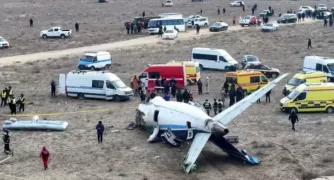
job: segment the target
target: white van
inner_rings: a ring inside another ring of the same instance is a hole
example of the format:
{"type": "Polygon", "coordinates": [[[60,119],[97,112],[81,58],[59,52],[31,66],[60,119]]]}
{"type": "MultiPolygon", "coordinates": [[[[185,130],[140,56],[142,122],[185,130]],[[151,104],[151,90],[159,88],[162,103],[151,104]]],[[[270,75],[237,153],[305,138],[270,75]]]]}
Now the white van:
{"type": "Polygon", "coordinates": [[[327,73],[328,77],[327,81],[330,82],[334,82],[334,58],[330,58],[317,56],[307,56],[304,58],[303,71],[307,72],[312,71],[318,71],[327,73]]]}
{"type": "Polygon", "coordinates": [[[88,69],[92,70],[99,69],[109,69],[109,68],[111,65],[111,61],[112,61],[110,53],[108,52],[102,51],[98,51],[100,52],[92,53],[87,53],[79,60],[78,67],[79,70],[83,70],[88,69]]]}
{"type": "Polygon", "coordinates": [[[109,72],[101,71],[72,71],[67,74],[60,74],[59,79],[59,93],[65,95],[72,97],[78,97],[79,99],[92,98],[110,100],[118,101],[123,100],[128,100],[133,94],[132,89],[127,86],[114,74],[109,72]]]}
{"type": "Polygon", "coordinates": [[[238,67],[238,62],[229,54],[224,50],[220,49],[200,48],[193,48],[192,51],[191,60],[199,63],[200,69],[215,69],[229,71],[233,71],[237,69],[238,67]]]}

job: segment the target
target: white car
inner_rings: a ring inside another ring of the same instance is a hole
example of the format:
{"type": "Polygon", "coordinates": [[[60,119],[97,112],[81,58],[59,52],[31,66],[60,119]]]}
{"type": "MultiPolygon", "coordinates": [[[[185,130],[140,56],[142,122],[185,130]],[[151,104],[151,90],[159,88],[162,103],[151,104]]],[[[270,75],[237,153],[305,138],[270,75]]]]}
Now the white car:
{"type": "Polygon", "coordinates": [[[169,39],[174,40],[177,36],[178,38],[178,32],[176,30],[172,29],[173,30],[166,30],[162,36],[163,39],[169,39]]]}
{"type": "Polygon", "coordinates": [[[8,48],[9,46],[9,44],[7,40],[0,36],[0,48],[8,48]]]}
{"type": "Polygon", "coordinates": [[[299,11],[307,11],[308,10],[314,12],[315,9],[310,6],[301,6],[299,9],[299,11]]]}
{"type": "Polygon", "coordinates": [[[173,1],[171,0],[165,0],[167,1],[163,1],[163,7],[173,7],[173,1]]]}
{"type": "Polygon", "coordinates": [[[230,7],[240,7],[244,5],[244,2],[242,1],[235,1],[231,3],[230,2],[230,7]]]}
{"type": "Polygon", "coordinates": [[[319,11],[323,10],[327,10],[327,6],[324,4],[319,4],[317,8],[317,10],[321,10],[319,11]]]}
{"type": "Polygon", "coordinates": [[[207,17],[199,17],[201,18],[197,18],[193,19],[194,23],[194,25],[192,25],[192,21],[188,21],[187,24],[188,27],[190,28],[197,25],[201,27],[205,26],[206,28],[209,24],[209,21],[207,17]]]}
{"type": "Polygon", "coordinates": [[[278,24],[274,22],[269,22],[271,23],[264,24],[262,25],[261,30],[263,32],[268,32],[277,31],[279,28],[279,24],[278,24]]]}
{"type": "Polygon", "coordinates": [[[40,36],[44,39],[49,38],[59,38],[64,39],[66,37],[70,37],[72,34],[72,30],[65,30],[60,27],[53,27],[47,30],[43,30],[40,32],[40,36]]]}
{"type": "Polygon", "coordinates": [[[185,22],[188,22],[193,20],[197,18],[201,18],[203,16],[199,15],[191,15],[184,19],[185,22]]]}

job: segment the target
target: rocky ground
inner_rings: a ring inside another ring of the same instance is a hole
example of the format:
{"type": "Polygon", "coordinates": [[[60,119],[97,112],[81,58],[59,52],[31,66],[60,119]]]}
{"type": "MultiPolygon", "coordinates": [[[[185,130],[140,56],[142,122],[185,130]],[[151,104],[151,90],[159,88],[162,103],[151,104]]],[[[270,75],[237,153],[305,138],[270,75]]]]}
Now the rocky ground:
{"type": "MultiPolygon", "coordinates": [[[[64,97],[50,98],[49,84],[52,79],[57,80],[60,73],[65,73],[76,68],[78,57],[68,57],[66,58],[22,64],[18,61],[16,65],[1,67],[0,83],[6,86],[12,86],[16,95],[24,93],[28,101],[34,104],[26,106],[26,114],[41,114],[57,112],[65,112],[61,115],[53,116],[42,115],[41,118],[56,120],[65,120],[69,122],[69,127],[63,132],[42,132],[26,131],[11,132],[12,140],[12,146],[16,155],[2,165],[0,173],[20,177],[24,179],[94,179],[205,179],[255,179],[306,179],[320,175],[333,175],[333,121],[333,117],[323,113],[307,114],[300,114],[300,121],[297,126],[297,132],[292,131],[286,114],[280,112],[278,104],[282,96],[281,91],[285,83],[285,79],[272,91],[272,103],[255,104],[236,118],[235,123],[229,125],[230,131],[240,136],[240,142],[237,146],[260,158],[262,162],[259,166],[249,166],[231,159],[216,147],[209,143],[202,153],[197,162],[199,169],[195,172],[189,175],[184,174],[179,166],[187,152],[187,146],[181,149],[169,147],[163,143],[147,144],[148,133],[137,130],[132,131],[123,129],[134,119],[135,110],[139,102],[137,98],[127,102],[118,103],[95,100],[80,100],[64,97]],[[39,158],[39,151],[44,144],[51,151],[50,169],[46,171],[42,170],[42,164],[39,158]],[[103,144],[97,144],[95,126],[100,119],[106,126],[105,140],[103,144]],[[111,109],[107,112],[93,113],[92,112],[80,113],[74,112],[91,109],[107,109],[111,109]],[[291,156],[287,151],[269,142],[270,140],[283,145],[294,153],[295,157],[291,156]],[[305,171],[295,158],[307,169],[305,171]],[[258,135],[266,139],[259,138],[258,135]]],[[[122,80],[128,84],[132,76],[141,72],[147,64],[160,63],[165,63],[171,60],[188,60],[191,48],[196,47],[203,47],[222,48],[229,52],[239,62],[244,54],[253,54],[258,56],[264,64],[280,69],[283,74],[288,72],[292,75],[301,69],[304,56],[309,55],[331,56],[334,51],[333,45],[334,39],[332,35],[333,29],[323,29],[321,22],[316,24],[283,27],[277,32],[264,34],[254,29],[244,31],[225,33],[210,37],[196,38],[186,41],[159,43],[152,47],[143,46],[137,49],[129,49],[112,51],[113,63],[111,71],[119,76],[122,80]],[[307,41],[310,37],[313,41],[314,50],[307,50],[307,41]]],[[[190,87],[195,94],[195,100],[202,102],[207,98],[211,101],[216,98],[224,80],[224,73],[219,71],[207,71],[202,72],[202,77],[210,77],[211,81],[212,92],[208,95],[196,96],[196,87],[190,87]]],[[[9,108],[0,108],[2,119],[8,119],[9,108]]],[[[2,174],[0,179],[6,177],[2,174]]]]}

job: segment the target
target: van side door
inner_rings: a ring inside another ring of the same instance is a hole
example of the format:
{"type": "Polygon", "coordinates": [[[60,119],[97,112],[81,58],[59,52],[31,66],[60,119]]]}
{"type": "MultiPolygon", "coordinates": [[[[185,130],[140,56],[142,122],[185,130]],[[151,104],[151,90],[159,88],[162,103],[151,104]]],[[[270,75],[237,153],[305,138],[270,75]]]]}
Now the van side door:
{"type": "Polygon", "coordinates": [[[115,94],[116,89],[114,85],[113,85],[111,81],[107,80],[106,81],[106,86],[105,90],[106,96],[106,100],[110,100],[114,98],[113,97],[115,94]]]}
{"type": "Polygon", "coordinates": [[[260,82],[260,76],[250,76],[250,85],[248,91],[248,92],[252,92],[256,91],[258,87],[261,87],[260,82]]]}
{"type": "Polygon", "coordinates": [[[96,98],[101,99],[105,99],[106,97],[106,92],[104,86],[105,88],[105,81],[101,80],[92,80],[92,88],[86,92],[84,93],[85,97],[96,98]]]}
{"type": "Polygon", "coordinates": [[[217,66],[221,67],[219,69],[225,70],[227,66],[228,68],[230,65],[226,59],[222,56],[219,56],[218,65],[217,66]]]}
{"type": "MultiPolygon", "coordinates": [[[[149,92],[153,92],[151,91],[155,90],[156,85],[155,82],[158,77],[159,79],[161,75],[160,72],[148,72],[148,81],[147,85],[148,83],[147,87],[149,92]]],[[[161,84],[161,81],[160,82],[161,84]]]]}
{"type": "Polygon", "coordinates": [[[148,73],[147,72],[143,72],[139,77],[139,79],[143,84],[144,82],[146,89],[148,86],[148,73]]]}

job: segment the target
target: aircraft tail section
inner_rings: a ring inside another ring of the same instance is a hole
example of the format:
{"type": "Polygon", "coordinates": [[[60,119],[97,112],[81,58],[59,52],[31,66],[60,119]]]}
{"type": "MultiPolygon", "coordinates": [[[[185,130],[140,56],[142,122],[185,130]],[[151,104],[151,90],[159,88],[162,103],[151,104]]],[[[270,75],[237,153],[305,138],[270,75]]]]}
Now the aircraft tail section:
{"type": "Polygon", "coordinates": [[[251,155],[247,154],[248,153],[244,150],[239,151],[237,148],[236,148],[230,143],[222,136],[218,136],[214,134],[212,134],[209,140],[212,142],[226,153],[230,156],[248,163],[253,165],[258,164],[261,162],[255,157],[251,155]]]}

